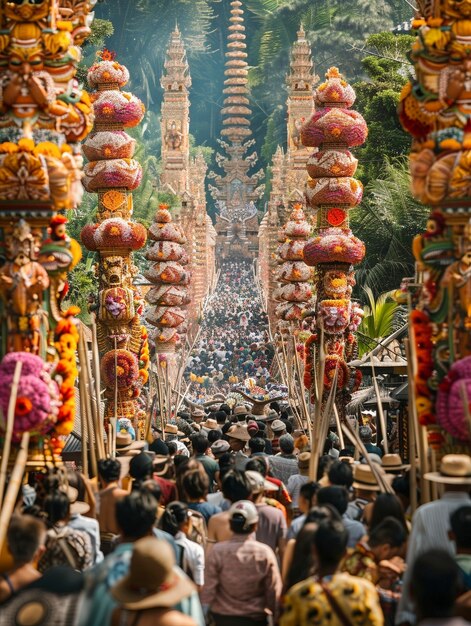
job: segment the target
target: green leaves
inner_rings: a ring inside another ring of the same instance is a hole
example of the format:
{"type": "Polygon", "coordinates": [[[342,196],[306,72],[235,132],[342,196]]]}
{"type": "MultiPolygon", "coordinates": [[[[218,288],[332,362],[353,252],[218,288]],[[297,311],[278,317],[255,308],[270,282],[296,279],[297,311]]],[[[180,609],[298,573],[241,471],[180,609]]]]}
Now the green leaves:
{"type": "Polygon", "coordinates": [[[376,300],[373,291],[368,287],[364,287],[363,291],[368,304],[363,307],[365,315],[358,330],[359,350],[360,357],[375,345],[375,342],[367,340],[379,340],[388,336],[393,332],[395,316],[398,310],[399,306],[397,302],[391,300],[392,292],[381,293],[376,300]]]}

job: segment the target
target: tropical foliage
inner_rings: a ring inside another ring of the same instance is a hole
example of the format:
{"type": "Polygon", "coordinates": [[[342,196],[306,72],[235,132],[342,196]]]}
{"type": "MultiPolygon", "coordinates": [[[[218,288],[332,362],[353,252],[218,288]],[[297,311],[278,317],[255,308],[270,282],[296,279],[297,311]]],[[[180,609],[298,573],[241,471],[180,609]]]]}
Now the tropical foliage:
{"type": "Polygon", "coordinates": [[[380,340],[390,335],[395,329],[396,318],[400,308],[397,302],[392,299],[393,292],[385,292],[381,294],[376,298],[372,290],[368,287],[362,289],[367,303],[363,307],[364,313],[364,317],[358,330],[359,354],[361,356],[374,348],[380,340]]]}

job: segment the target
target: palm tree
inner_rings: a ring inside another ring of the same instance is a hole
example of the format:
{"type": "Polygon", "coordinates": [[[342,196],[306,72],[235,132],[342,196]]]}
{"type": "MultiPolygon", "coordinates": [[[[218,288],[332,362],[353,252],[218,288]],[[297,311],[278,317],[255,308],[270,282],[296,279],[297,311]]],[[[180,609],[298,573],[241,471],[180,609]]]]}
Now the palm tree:
{"type": "Polygon", "coordinates": [[[365,242],[367,251],[364,261],[356,272],[357,283],[361,286],[371,288],[375,294],[388,290],[397,289],[404,277],[414,274],[414,259],[412,253],[412,238],[423,230],[430,210],[414,199],[410,189],[410,175],[406,159],[398,159],[386,163],[384,176],[371,182],[365,192],[365,199],[359,209],[352,214],[351,227],[356,236],[365,242]]]}
{"type": "Polygon", "coordinates": [[[360,357],[370,350],[374,348],[380,340],[390,335],[396,328],[398,315],[401,311],[400,305],[392,299],[393,292],[386,292],[379,295],[376,299],[372,290],[368,286],[362,289],[366,297],[368,303],[363,308],[365,314],[357,333],[358,339],[360,357]]]}

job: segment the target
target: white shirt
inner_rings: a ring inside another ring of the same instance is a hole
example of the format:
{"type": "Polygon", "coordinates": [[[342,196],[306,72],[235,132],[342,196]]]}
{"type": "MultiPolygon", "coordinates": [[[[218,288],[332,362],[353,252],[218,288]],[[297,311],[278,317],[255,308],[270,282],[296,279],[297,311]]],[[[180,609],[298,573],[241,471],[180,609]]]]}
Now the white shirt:
{"type": "Polygon", "coordinates": [[[178,532],[175,536],[175,542],[182,548],[183,556],[181,565],[183,570],[191,575],[192,578],[196,585],[200,586],[204,586],[204,580],[205,560],[203,547],[187,538],[183,532],[178,532]]]}
{"type": "Polygon", "coordinates": [[[410,578],[412,574],[413,564],[418,556],[431,549],[443,549],[454,555],[455,547],[448,537],[448,532],[450,528],[450,515],[460,507],[471,504],[471,498],[466,492],[444,492],[441,499],[420,506],[415,513],[412,520],[412,530],[408,542],[407,559],[407,568],[404,578],[402,595],[398,607],[395,624],[400,624],[404,622],[415,623],[415,614],[409,592],[410,578]]]}

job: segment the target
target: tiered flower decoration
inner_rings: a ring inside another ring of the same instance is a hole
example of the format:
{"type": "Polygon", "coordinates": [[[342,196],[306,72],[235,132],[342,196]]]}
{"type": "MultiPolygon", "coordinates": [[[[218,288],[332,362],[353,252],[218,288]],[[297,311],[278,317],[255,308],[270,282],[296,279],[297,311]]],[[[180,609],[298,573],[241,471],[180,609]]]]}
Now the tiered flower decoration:
{"type": "Polygon", "coordinates": [[[154,307],[152,311],[147,314],[146,320],[157,329],[151,335],[157,353],[174,353],[179,340],[180,334],[185,331],[185,324],[187,312],[180,307],[189,304],[190,300],[187,287],[190,281],[190,272],[183,267],[188,264],[188,256],[183,246],[186,242],[186,238],[181,228],[172,222],[172,217],[168,205],[160,205],[155,217],[154,223],[149,230],[149,236],[154,242],[147,252],[146,257],[151,263],[150,269],[144,274],[154,286],[148,293],[146,297],[148,303],[154,307]]]}
{"type": "Polygon", "coordinates": [[[281,303],[275,308],[275,313],[280,321],[300,323],[307,306],[311,301],[313,293],[310,283],[312,276],[312,270],[303,262],[303,253],[305,244],[309,237],[311,228],[306,219],[301,203],[295,203],[290,218],[280,233],[280,237],[283,241],[277,251],[280,266],[277,273],[277,279],[283,284],[274,292],[274,299],[281,303]]]}
{"type": "Polygon", "coordinates": [[[104,50],[88,72],[89,85],[96,90],[92,95],[95,123],[93,131],[83,146],[84,153],[89,161],[84,168],[84,185],[88,192],[97,192],[99,201],[96,223],[84,226],[81,236],[86,249],[100,253],[97,274],[99,281],[97,302],[99,350],[102,356],[101,367],[106,399],[105,418],[115,417],[135,420],[135,427],[140,417],[137,399],[148,377],[149,354],[147,332],[140,320],[144,305],[141,295],[132,282],[137,270],[132,263],[132,252],[144,247],[147,237],[146,229],[140,224],[132,221],[133,204],[132,191],[138,187],[142,178],[141,164],[134,160],[135,142],[124,130],[140,124],[144,114],[144,107],[136,97],[120,90],[129,80],[129,71],[116,61],[113,53],[104,50]]]}
{"type": "MultiPolygon", "coordinates": [[[[80,88],[74,75],[81,56],[80,47],[89,34],[95,0],[76,2],[3,2],[0,14],[1,41],[0,50],[0,243],[6,259],[0,270],[0,356],[8,353],[0,367],[5,390],[9,386],[13,361],[22,361],[23,369],[15,416],[15,438],[28,429],[33,436],[32,445],[39,448],[45,435],[53,452],[59,452],[64,441],[59,436],[67,435],[73,428],[75,407],[74,388],[77,371],[75,352],[78,334],[75,307],[63,313],[61,305],[68,291],[67,274],[80,260],[80,246],[66,235],[67,218],[56,211],[77,208],[83,196],[80,143],[92,127],[91,104],[87,93],[80,88]]],[[[8,400],[8,392],[1,397],[8,400]]]]}
{"type": "Polygon", "coordinates": [[[303,256],[305,264],[316,267],[315,281],[317,297],[315,316],[311,329],[313,333],[306,342],[305,386],[311,390],[314,401],[313,383],[315,379],[313,369],[318,367],[321,335],[320,329],[324,329],[324,351],[326,356],[324,380],[324,401],[328,395],[336,378],[336,401],[340,416],[345,418],[345,407],[352,391],[358,388],[361,380],[360,373],[352,371],[347,364],[355,356],[357,343],[354,334],[360,324],[363,313],[359,306],[351,301],[352,290],[355,283],[353,267],[363,260],[365,253],[365,245],[353,235],[349,227],[349,212],[361,202],[363,190],[361,183],[353,177],[357,168],[357,161],[349,149],[361,145],[366,139],[368,133],[366,123],[360,114],[350,109],[355,100],[355,92],[344,80],[336,68],[331,68],[326,75],[327,80],[317,88],[315,95],[317,110],[309,122],[302,129],[301,136],[304,146],[319,148],[308,160],[307,170],[311,178],[307,183],[306,198],[313,215],[318,217],[315,235],[304,247],[303,256]]]}
{"type": "Polygon", "coordinates": [[[416,237],[413,248],[422,290],[414,295],[415,308],[410,317],[416,364],[416,406],[419,422],[427,428],[429,443],[441,453],[452,450],[470,452],[469,404],[471,396],[471,344],[470,339],[471,317],[471,133],[471,120],[469,66],[469,40],[471,29],[469,2],[456,2],[436,0],[428,11],[430,3],[424,3],[424,19],[417,19],[414,25],[418,30],[418,37],[412,48],[411,58],[415,68],[415,76],[405,87],[401,95],[399,111],[402,125],[414,137],[410,159],[413,193],[425,204],[433,206],[424,235],[416,237]]]}

